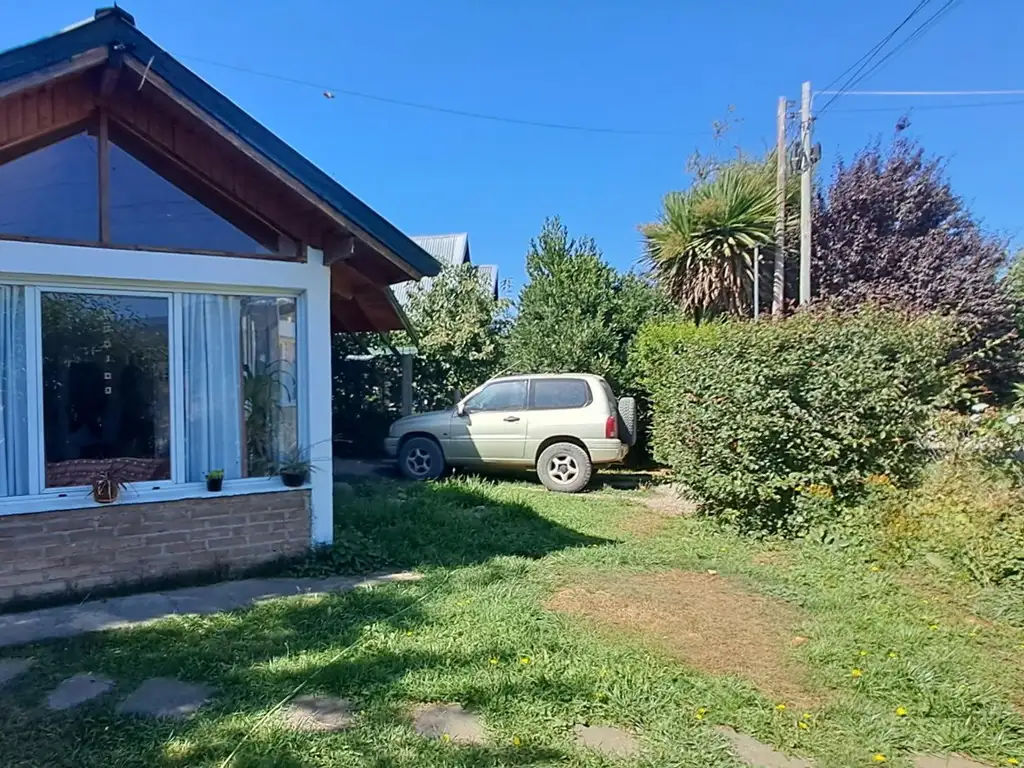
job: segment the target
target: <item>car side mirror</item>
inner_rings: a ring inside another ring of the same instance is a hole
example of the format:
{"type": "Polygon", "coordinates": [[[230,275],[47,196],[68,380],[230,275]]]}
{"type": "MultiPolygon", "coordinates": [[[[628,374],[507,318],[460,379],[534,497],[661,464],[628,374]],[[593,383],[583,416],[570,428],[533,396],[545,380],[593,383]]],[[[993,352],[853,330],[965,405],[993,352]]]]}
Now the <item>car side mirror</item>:
{"type": "Polygon", "coordinates": [[[465,407],[463,403],[459,402],[456,406],[456,412],[459,417],[464,417],[466,413],[465,407]]]}
{"type": "Polygon", "coordinates": [[[463,394],[460,388],[456,388],[453,392],[453,399],[454,403],[458,404],[463,398],[463,394]]]}

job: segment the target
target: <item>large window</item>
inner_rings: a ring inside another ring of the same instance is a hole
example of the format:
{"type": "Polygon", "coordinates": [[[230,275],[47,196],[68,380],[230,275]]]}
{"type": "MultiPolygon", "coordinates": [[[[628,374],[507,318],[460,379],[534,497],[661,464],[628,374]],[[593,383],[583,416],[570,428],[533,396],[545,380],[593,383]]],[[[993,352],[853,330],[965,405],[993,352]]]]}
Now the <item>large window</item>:
{"type": "Polygon", "coordinates": [[[27,376],[25,290],[19,286],[0,285],[0,497],[29,494],[29,416],[27,376]]]}
{"type": "Polygon", "coordinates": [[[275,476],[281,463],[301,444],[299,410],[298,299],[285,297],[173,292],[155,293],[0,285],[0,498],[88,487],[103,471],[111,469],[136,491],[202,481],[209,470],[223,470],[226,480],[275,476]]]}
{"type": "Polygon", "coordinates": [[[11,158],[0,154],[0,237],[76,243],[99,243],[134,248],[189,252],[295,256],[298,252],[296,242],[278,232],[228,193],[213,187],[146,140],[110,119],[107,133],[99,129],[99,117],[78,133],[11,158]]]}
{"type": "Polygon", "coordinates": [[[183,297],[186,481],[199,481],[209,469],[223,469],[227,478],[271,476],[283,459],[298,446],[296,326],[296,301],[292,298],[271,298],[192,294],[183,297]]]}
{"type": "Polygon", "coordinates": [[[495,382],[488,385],[467,400],[464,406],[466,411],[475,412],[521,410],[526,406],[527,381],[518,379],[495,382]]]}
{"type": "Polygon", "coordinates": [[[171,477],[170,450],[169,333],[170,301],[168,297],[52,292],[41,293],[42,387],[46,487],[88,486],[99,470],[112,465],[127,482],[167,480],[171,477]]]}

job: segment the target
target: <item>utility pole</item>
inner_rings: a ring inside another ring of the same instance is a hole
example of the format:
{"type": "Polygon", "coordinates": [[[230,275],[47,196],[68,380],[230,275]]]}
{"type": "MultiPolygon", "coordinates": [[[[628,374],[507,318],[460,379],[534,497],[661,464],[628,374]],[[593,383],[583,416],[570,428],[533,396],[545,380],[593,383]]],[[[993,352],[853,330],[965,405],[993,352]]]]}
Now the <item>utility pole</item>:
{"type": "Polygon", "coordinates": [[[813,167],[811,134],[812,130],[811,105],[812,94],[810,81],[805,81],[802,86],[801,120],[800,179],[800,265],[799,296],[800,306],[809,303],[811,299],[811,239],[812,171],[813,167]]]}
{"type": "Polygon", "coordinates": [[[759,245],[755,245],[754,249],[753,266],[753,318],[755,321],[759,319],[760,311],[760,250],[759,245]]]}
{"type": "Polygon", "coordinates": [[[777,117],[777,198],[775,232],[775,247],[772,304],[772,315],[779,315],[783,312],[785,259],[786,187],[786,133],[787,101],[785,97],[780,97],[778,102],[777,117]]]}

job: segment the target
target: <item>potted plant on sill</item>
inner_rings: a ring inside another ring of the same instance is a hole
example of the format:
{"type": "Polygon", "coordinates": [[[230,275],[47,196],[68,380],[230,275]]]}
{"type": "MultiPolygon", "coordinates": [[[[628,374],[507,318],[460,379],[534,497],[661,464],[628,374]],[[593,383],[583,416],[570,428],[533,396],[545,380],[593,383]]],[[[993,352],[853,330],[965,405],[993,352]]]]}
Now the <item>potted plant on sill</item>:
{"type": "Polygon", "coordinates": [[[222,469],[213,469],[208,472],[205,477],[207,491],[212,493],[221,492],[223,484],[224,472],[222,469]]]}
{"type": "Polygon", "coordinates": [[[280,463],[278,468],[283,484],[287,487],[295,488],[300,487],[306,483],[310,473],[314,468],[311,461],[302,450],[297,447],[280,463]]]}
{"type": "Polygon", "coordinates": [[[100,471],[93,479],[91,485],[91,495],[96,502],[102,504],[110,504],[116,502],[119,497],[121,490],[127,490],[127,478],[121,467],[111,464],[108,468],[100,471]]]}

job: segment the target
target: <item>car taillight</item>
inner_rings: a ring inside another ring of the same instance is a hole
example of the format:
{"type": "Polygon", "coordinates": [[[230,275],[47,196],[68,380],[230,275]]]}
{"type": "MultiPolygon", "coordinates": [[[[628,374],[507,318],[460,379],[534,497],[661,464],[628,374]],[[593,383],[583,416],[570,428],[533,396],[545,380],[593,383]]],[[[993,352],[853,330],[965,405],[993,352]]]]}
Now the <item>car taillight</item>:
{"type": "Polygon", "coordinates": [[[606,439],[613,439],[618,437],[618,421],[617,417],[613,415],[608,417],[606,421],[606,439]]]}

